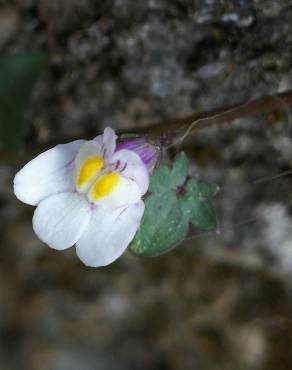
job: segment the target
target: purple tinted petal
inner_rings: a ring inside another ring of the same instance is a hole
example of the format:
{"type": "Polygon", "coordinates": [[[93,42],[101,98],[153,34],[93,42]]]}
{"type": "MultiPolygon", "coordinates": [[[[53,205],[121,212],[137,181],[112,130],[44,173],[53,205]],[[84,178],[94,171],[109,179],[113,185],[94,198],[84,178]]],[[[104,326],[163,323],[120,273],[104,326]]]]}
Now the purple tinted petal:
{"type": "Polygon", "coordinates": [[[141,159],[146,166],[150,174],[152,173],[159,159],[160,155],[160,148],[159,146],[143,137],[139,137],[135,138],[131,138],[125,139],[118,143],[116,149],[117,151],[123,149],[131,150],[138,154],[141,159]]]}

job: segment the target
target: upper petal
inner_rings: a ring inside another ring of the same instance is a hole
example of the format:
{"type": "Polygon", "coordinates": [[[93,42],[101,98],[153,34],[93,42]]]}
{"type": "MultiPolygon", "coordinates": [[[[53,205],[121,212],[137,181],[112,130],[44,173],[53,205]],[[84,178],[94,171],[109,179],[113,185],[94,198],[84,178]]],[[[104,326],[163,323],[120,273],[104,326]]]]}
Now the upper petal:
{"type": "Polygon", "coordinates": [[[84,140],[78,140],[67,144],[62,144],[58,145],[53,148],[42,153],[25,165],[16,175],[14,179],[14,192],[18,199],[30,205],[37,205],[40,201],[48,196],[53,194],[70,190],[74,188],[74,159],[83,143],[84,143],[84,140]]]}
{"type": "Polygon", "coordinates": [[[129,137],[125,136],[121,138],[121,141],[117,145],[116,150],[118,151],[122,149],[125,149],[133,151],[138,154],[141,159],[146,166],[150,175],[152,174],[160,158],[161,152],[160,143],[149,138],[143,137],[129,137]]]}
{"type": "Polygon", "coordinates": [[[34,213],[33,220],[33,228],[38,237],[52,248],[62,250],[74,245],[83,233],[89,222],[91,214],[90,205],[83,196],[76,193],[71,193],[67,192],[53,195],[40,202],[34,213]]]}
{"type": "Polygon", "coordinates": [[[146,166],[141,159],[138,154],[130,150],[125,149],[121,149],[112,156],[111,161],[116,167],[116,171],[120,172],[123,176],[136,182],[140,189],[142,195],[146,193],[148,189],[149,185],[149,175],[148,170],[146,166]]]}
{"type": "Polygon", "coordinates": [[[88,227],[82,236],[78,241],[76,245],[77,255],[85,265],[95,267],[108,265],[109,264],[121,256],[121,255],[133,239],[139,226],[144,210],[144,203],[141,201],[130,206],[118,209],[112,212],[105,213],[100,209],[97,208],[93,213],[88,227]]]}
{"type": "Polygon", "coordinates": [[[115,151],[116,147],[116,142],[117,136],[114,131],[110,127],[106,127],[103,134],[96,137],[95,137],[94,141],[95,141],[101,146],[102,150],[102,156],[107,160],[109,160],[115,151]]]}

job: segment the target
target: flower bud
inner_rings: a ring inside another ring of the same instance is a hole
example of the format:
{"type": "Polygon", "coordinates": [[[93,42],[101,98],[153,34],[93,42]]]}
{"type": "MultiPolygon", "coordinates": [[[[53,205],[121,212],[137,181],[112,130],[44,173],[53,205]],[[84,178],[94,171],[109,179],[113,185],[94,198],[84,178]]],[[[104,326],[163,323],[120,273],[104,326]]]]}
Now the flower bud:
{"type": "Polygon", "coordinates": [[[153,141],[149,140],[144,137],[123,137],[117,145],[116,151],[117,150],[125,149],[134,151],[142,160],[147,167],[150,175],[151,175],[157,164],[160,158],[160,146],[153,141]]]}

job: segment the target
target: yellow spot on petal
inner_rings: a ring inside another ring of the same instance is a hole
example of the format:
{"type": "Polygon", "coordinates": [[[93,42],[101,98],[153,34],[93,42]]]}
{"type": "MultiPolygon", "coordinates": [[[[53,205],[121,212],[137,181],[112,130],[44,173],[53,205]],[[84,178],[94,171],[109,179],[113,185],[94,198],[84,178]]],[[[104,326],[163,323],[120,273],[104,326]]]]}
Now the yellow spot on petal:
{"type": "Polygon", "coordinates": [[[97,156],[93,156],[93,157],[88,158],[83,165],[80,171],[77,183],[78,188],[88,184],[92,181],[93,181],[99,171],[103,168],[104,162],[102,158],[97,156]]]}
{"type": "Polygon", "coordinates": [[[113,172],[111,172],[99,178],[93,185],[89,195],[91,200],[96,201],[97,201],[111,194],[115,189],[118,185],[120,181],[120,177],[117,173],[113,172]]]}

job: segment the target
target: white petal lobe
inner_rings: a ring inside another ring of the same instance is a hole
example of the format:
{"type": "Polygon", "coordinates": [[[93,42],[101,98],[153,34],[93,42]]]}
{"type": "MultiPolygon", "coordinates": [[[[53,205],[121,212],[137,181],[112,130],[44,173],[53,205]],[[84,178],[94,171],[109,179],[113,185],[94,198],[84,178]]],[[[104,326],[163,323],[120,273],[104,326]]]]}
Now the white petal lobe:
{"type": "Polygon", "coordinates": [[[25,165],[16,175],[14,181],[14,190],[16,197],[25,203],[32,205],[36,205],[43,199],[44,199],[50,195],[66,191],[73,190],[74,186],[74,159],[83,143],[84,143],[84,140],[78,140],[70,143],[58,145],[55,147],[42,153],[25,165]]]}
{"type": "Polygon", "coordinates": [[[106,127],[103,134],[96,137],[95,137],[94,141],[96,141],[102,148],[102,154],[106,161],[108,161],[114,153],[115,152],[117,135],[115,133],[110,127],[106,127]]]}
{"type": "Polygon", "coordinates": [[[89,223],[91,213],[89,204],[84,197],[76,193],[69,193],[65,192],[51,196],[40,202],[33,216],[33,228],[38,237],[45,243],[54,249],[61,250],[65,249],[74,245],[81,236],[89,223]]]}
{"type": "Polygon", "coordinates": [[[111,212],[105,213],[97,208],[93,213],[93,214],[87,229],[77,243],[77,255],[84,264],[88,266],[96,267],[108,265],[121,256],[121,255],[133,239],[139,226],[144,210],[144,203],[142,201],[127,207],[121,208],[111,212]]]}
{"type": "Polygon", "coordinates": [[[121,174],[127,178],[132,180],[136,182],[140,189],[142,196],[147,192],[149,185],[149,174],[146,166],[138,155],[134,152],[130,150],[125,149],[121,149],[112,156],[111,160],[117,167],[117,171],[120,171],[121,174]]]}

